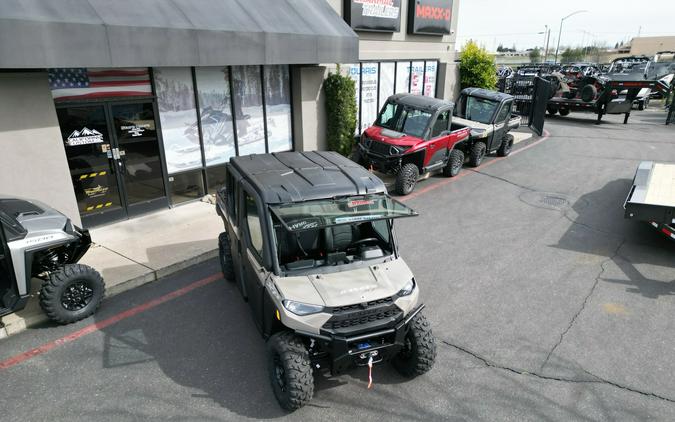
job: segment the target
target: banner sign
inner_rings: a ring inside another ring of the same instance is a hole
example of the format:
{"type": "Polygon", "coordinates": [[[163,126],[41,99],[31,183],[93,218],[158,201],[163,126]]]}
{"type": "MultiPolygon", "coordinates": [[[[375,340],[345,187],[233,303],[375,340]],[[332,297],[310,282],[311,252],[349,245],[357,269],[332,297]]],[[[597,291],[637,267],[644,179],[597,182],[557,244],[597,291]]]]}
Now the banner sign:
{"type": "Polygon", "coordinates": [[[401,0],[344,0],[344,13],[345,21],[350,25],[352,29],[362,31],[395,32],[400,31],[401,0]]]}
{"type": "Polygon", "coordinates": [[[451,35],[451,28],[453,0],[410,0],[408,11],[408,33],[413,34],[440,35],[451,35]]]}

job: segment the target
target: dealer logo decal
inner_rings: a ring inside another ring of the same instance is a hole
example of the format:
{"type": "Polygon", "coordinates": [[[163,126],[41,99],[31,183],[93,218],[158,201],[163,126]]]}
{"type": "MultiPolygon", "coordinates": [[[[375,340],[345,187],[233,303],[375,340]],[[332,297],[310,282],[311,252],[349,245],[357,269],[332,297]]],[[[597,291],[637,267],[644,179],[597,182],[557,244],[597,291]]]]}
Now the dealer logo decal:
{"type": "Polygon", "coordinates": [[[84,127],[81,131],[75,130],[69,135],[66,141],[66,145],[71,146],[87,145],[90,144],[103,143],[103,136],[100,132],[95,129],[91,129],[84,127]]]}

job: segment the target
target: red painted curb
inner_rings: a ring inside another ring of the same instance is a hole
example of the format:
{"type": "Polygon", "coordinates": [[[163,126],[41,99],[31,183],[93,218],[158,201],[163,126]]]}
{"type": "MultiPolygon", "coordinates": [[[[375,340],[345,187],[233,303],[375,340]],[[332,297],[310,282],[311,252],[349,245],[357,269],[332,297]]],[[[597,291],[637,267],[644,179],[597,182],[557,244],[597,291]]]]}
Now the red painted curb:
{"type": "Polygon", "coordinates": [[[55,348],[74,341],[80,338],[100,330],[109,326],[158,306],[166,302],[184,295],[196,289],[214,282],[222,278],[222,273],[217,273],[195,282],[157,298],[114,315],[104,320],[88,325],[81,329],[62,337],[0,362],[0,370],[9,368],[30,359],[45,353],[55,348]]]}

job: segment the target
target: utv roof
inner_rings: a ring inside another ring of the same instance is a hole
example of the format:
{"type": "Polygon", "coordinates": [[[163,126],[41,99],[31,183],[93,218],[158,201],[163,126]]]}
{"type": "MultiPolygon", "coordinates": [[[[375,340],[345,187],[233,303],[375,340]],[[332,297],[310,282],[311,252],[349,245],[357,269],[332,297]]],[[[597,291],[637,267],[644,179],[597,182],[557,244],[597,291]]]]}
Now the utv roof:
{"type": "Polygon", "coordinates": [[[231,158],[229,163],[256,191],[264,202],[268,204],[286,203],[366,194],[387,193],[386,187],[380,179],[359,165],[335,152],[321,151],[312,152],[287,152],[267,154],[256,154],[231,158]]]}
{"type": "Polygon", "coordinates": [[[441,108],[446,107],[454,107],[454,102],[449,101],[426,96],[404,93],[400,94],[396,94],[390,97],[389,100],[401,104],[410,106],[424,111],[433,112],[437,111],[441,108]]]}
{"type": "Polygon", "coordinates": [[[511,95],[495,91],[488,90],[480,88],[466,88],[461,91],[461,95],[472,96],[499,102],[510,99],[515,98],[511,95]]]}

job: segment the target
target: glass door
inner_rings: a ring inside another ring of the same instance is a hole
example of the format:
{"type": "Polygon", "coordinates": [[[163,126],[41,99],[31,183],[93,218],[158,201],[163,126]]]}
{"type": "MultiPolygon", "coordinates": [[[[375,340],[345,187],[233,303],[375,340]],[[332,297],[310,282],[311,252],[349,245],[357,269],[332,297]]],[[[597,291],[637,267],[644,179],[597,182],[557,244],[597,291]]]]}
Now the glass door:
{"type": "Polygon", "coordinates": [[[121,196],[116,165],[112,153],[114,145],[109,129],[105,104],[94,105],[72,106],[65,108],[57,108],[57,114],[79,211],[85,226],[90,226],[127,217],[126,210],[121,196]]]}
{"type": "Polygon", "coordinates": [[[153,102],[145,100],[132,102],[107,102],[96,104],[72,105],[56,108],[79,210],[85,228],[122,219],[168,206],[153,102]]]}
{"type": "Polygon", "coordinates": [[[124,191],[128,213],[131,216],[168,206],[156,127],[154,105],[151,101],[127,103],[109,103],[109,112],[112,123],[115,149],[112,154],[117,160],[118,171],[124,191]]]}

